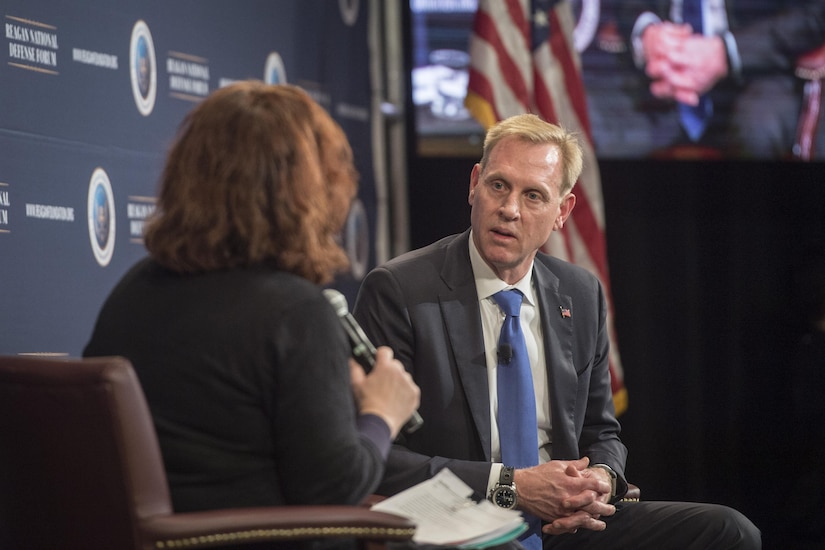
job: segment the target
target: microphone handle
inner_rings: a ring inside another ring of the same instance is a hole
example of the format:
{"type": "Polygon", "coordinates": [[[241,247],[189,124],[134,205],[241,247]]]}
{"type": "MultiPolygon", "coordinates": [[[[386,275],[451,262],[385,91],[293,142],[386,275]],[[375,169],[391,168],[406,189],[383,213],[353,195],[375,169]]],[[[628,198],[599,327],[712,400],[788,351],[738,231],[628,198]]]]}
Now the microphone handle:
{"type": "Polygon", "coordinates": [[[402,431],[407,435],[411,434],[417,431],[423,424],[423,419],[420,415],[416,409],[408,420],[403,427],[402,431]]]}
{"type": "MultiPolygon", "coordinates": [[[[350,339],[352,346],[352,353],[353,357],[364,369],[367,374],[371,371],[375,363],[376,349],[357,322],[349,315],[341,318],[350,339]]],[[[423,419],[416,409],[401,430],[407,435],[411,434],[418,430],[423,424],[423,419]]]]}

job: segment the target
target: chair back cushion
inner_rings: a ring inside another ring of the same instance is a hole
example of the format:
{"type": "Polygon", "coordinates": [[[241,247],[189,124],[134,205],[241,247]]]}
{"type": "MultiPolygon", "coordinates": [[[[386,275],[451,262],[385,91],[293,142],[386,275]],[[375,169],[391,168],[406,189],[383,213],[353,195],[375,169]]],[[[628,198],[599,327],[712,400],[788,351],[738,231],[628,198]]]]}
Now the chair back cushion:
{"type": "Polygon", "coordinates": [[[0,548],[137,548],[140,519],[171,513],[169,493],[159,448],[145,398],[129,361],[121,357],[67,359],[3,356],[0,360],[0,548]]]}

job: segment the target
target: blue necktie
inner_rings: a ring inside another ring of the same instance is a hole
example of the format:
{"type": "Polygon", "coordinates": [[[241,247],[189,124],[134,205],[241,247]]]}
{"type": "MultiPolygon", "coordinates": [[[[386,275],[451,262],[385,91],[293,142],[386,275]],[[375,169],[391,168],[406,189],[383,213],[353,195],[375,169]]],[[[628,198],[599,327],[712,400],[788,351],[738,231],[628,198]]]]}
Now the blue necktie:
{"type": "MultiPolygon", "coordinates": [[[[535,397],[529,360],[523,332],[521,328],[519,317],[523,296],[519,290],[503,290],[492,296],[505,315],[499,339],[497,376],[498,423],[502,461],[505,465],[520,468],[538,465],[538,447],[535,397]]],[[[519,540],[529,550],[542,548],[539,519],[525,514],[525,519],[531,527],[519,540]]]]}
{"type": "MultiPolygon", "coordinates": [[[[692,142],[696,142],[701,138],[713,113],[713,106],[709,96],[705,94],[699,97],[699,102],[696,106],[692,106],[680,103],[678,106],[682,125],[692,142]]],[[[702,0],[685,0],[683,6],[683,22],[688,23],[692,26],[694,33],[703,34],[702,0]]]]}

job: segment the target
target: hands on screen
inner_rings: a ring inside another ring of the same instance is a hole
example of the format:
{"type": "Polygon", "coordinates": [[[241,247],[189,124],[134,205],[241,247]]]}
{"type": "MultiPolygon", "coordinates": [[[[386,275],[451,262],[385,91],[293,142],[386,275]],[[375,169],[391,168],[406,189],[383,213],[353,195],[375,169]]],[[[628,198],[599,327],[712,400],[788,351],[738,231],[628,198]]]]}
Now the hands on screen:
{"type": "Polygon", "coordinates": [[[657,98],[670,99],[690,105],[698,105],[699,97],[713,88],[718,81],[726,77],[728,73],[727,55],[723,39],[718,36],[706,36],[694,33],[689,25],[664,22],[648,26],[642,35],[642,44],[646,61],[645,72],[652,80],[649,91],[657,98]]]}

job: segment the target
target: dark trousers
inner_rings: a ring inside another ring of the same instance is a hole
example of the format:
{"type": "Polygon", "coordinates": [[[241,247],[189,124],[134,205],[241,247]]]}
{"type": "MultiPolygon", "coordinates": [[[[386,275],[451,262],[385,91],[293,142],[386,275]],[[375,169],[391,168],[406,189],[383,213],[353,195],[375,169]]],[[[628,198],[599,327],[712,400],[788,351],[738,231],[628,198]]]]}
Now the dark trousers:
{"type": "Polygon", "coordinates": [[[547,550],[595,548],[601,550],[639,549],[662,550],[761,549],[761,535],[759,529],[741,513],[726,506],[698,503],[642,501],[617,504],[617,511],[613,516],[601,518],[607,523],[607,529],[599,532],[581,529],[577,533],[553,536],[545,534],[543,547],[547,550]]]}

